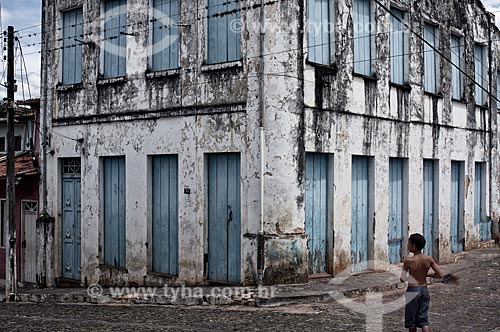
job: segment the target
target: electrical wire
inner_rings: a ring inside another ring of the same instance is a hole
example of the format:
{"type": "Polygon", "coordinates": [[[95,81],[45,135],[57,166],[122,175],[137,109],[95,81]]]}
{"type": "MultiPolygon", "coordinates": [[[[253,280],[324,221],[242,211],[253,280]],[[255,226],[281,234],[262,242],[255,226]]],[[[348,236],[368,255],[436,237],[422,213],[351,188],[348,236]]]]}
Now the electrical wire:
{"type": "MultiPolygon", "coordinates": [[[[288,51],[278,52],[273,52],[269,54],[264,55],[266,56],[274,55],[276,54],[285,52],[289,52],[291,50],[286,50],[288,51]]],[[[38,52],[34,52],[32,53],[27,53],[26,55],[34,54],[36,53],[40,53],[38,52]]],[[[439,50],[434,47],[433,51],[439,50]]],[[[311,47],[315,47],[319,45],[314,45],[311,47]]],[[[475,83],[475,84],[479,85],[478,83],[474,81],[475,83]]],[[[360,62],[364,61],[363,59],[362,61],[358,61],[360,62]]],[[[409,53],[407,54],[411,54],[413,53],[409,53]]],[[[352,62],[354,63],[357,61],[352,62]]],[[[416,53],[418,52],[413,52],[416,53]]],[[[328,44],[330,44],[329,42],[328,44]]],[[[419,51],[418,53],[420,53],[419,51]]],[[[484,64],[483,65],[484,67],[484,64]]]]}

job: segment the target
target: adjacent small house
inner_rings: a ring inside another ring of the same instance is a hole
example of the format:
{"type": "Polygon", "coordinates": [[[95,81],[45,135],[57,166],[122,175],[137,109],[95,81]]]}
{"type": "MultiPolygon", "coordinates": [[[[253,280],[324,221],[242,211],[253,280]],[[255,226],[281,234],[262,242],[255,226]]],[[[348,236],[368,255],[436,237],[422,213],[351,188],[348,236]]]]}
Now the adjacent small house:
{"type": "MultiPolygon", "coordinates": [[[[39,182],[40,180],[39,163],[38,159],[39,155],[39,121],[40,99],[17,101],[15,111],[15,166],[16,230],[17,244],[16,248],[17,258],[17,279],[23,283],[33,284],[37,282],[36,273],[36,221],[38,217],[39,182]]],[[[6,270],[6,244],[8,240],[8,218],[6,200],[6,179],[7,121],[6,104],[1,104],[0,109],[0,221],[1,225],[0,230],[1,234],[0,241],[0,283],[5,280],[6,270]]]]}

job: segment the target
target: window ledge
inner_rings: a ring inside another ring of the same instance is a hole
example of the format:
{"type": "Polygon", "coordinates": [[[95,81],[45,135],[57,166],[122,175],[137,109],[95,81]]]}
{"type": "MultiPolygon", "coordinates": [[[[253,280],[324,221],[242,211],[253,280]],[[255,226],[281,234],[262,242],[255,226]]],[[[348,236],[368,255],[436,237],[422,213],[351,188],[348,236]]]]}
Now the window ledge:
{"type": "Polygon", "coordinates": [[[59,92],[74,91],[83,89],[83,84],[81,83],[77,83],[75,84],[59,84],[56,86],[56,90],[59,92]]]}
{"type": "Polygon", "coordinates": [[[334,74],[335,74],[338,72],[338,68],[337,64],[333,63],[329,65],[322,64],[309,61],[310,60],[306,60],[306,64],[316,68],[321,69],[328,72],[328,71],[334,74]]]}
{"type": "Polygon", "coordinates": [[[159,78],[169,77],[178,76],[180,75],[180,68],[176,69],[175,69],[156,71],[150,71],[146,73],[146,78],[150,79],[159,78]]]}
{"type": "Polygon", "coordinates": [[[434,93],[432,92],[424,91],[424,95],[425,95],[436,98],[443,99],[443,95],[441,94],[434,93]]]}
{"type": "Polygon", "coordinates": [[[412,87],[408,84],[402,84],[391,82],[389,82],[389,85],[392,87],[402,90],[408,91],[408,92],[412,90],[412,87]]]}
{"type": "Polygon", "coordinates": [[[353,73],[353,77],[357,77],[362,78],[365,80],[369,81],[376,82],[379,80],[378,77],[374,76],[370,76],[354,72],[353,73]]]}
{"type": "Polygon", "coordinates": [[[149,275],[161,277],[168,278],[176,278],[179,276],[177,275],[170,274],[159,272],[155,272],[149,271],[151,272],[148,272],[149,275]]]}
{"type": "Polygon", "coordinates": [[[489,107],[487,104],[483,105],[481,105],[475,104],[475,107],[482,109],[488,109],[489,107]]]}
{"type": "Polygon", "coordinates": [[[206,64],[201,67],[201,71],[204,72],[209,72],[225,70],[232,69],[239,69],[243,67],[243,63],[240,59],[236,61],[232,61],[223,63],[211,64],[206,64]]]}
{"type": "Polygon", "coordinates": [[[98,79],[97,84],[97,86],[103,86],[116,85],[125,84],[128,80],[126,76],[121,76],[121,77],[102,79],[98,79]]]}
{"type": "Polygon", "coordinates": [[[466,104],[467,102],[468,101],[464,98],[458,99],[452,97],[452,101],[455,102],[462,103],[466,104]]]}

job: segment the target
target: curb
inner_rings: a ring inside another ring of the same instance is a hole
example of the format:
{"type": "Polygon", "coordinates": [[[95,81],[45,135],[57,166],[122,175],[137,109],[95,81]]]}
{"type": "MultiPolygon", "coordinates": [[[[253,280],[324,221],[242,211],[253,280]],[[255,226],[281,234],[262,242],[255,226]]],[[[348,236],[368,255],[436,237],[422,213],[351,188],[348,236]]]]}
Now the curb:
{"type": "MultiPolygon", "coordinates": [[[[274,307],[294,304],[317,303],[326,303],[335,302],[336,300],[331,294],[334,290],[327,292],[320,292],[313,294],[290,296],[278,296],[271,298],[256,298],[256,305],[260,307],[274,307]]],[[[398,282],[392,284],[362,288],[350,289],[342,291],[343,295],[348,298],[354,298],[359,297],[371,292],[379,293],[404,288],[407,284],[398,282]]]]}
{"type": "MultiPolygon", "coordinates": [[[[269,297],[260,297],[256,294],[252,292],[245,294],[229,296],[223,295],[198,295],[182,297],[159,295],[145,295],[133,296],[127,295],[113,296],[109,294],[104,294],[98,297],[92,297],[86,293],[62,294],[32,294],[22,293],[18,295],[18,302],[24,303],[71,304],[112,305],[166,305],[189,306],[218,306],[235,305],[256,307],[274,307],[294,304],[317,303],[323,303],[334,302],[335,300],[331,295],[332,291],[319,291],[314,293],[310,293],[295,295],[288,295],[269,297]]],[[[401,289],[406,285],[403,283],[393,283],[393,284],[371,287],[350,289],[342,291],[345,297],[353,298],[361,296],[369,292],[384,292],[397,289],[401,289]]]]}

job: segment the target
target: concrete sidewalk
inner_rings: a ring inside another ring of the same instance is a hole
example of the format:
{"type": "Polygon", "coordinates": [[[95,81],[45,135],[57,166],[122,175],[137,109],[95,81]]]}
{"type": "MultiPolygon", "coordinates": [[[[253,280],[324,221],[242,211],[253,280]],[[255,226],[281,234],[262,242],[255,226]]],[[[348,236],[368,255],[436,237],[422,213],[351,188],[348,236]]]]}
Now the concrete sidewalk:
{"type": "MultiPolygon", "coordinates": [[[[155,305],[235,305],[260,306],[275,306],[302,303],[335,301],[332,294],[348,297],[356,297],[368,292],[381,292],[405,288],[405,284],[399,282],[400,267],[391,266],[391,272],[368,272],[344,278],[337,276],[333,278],[312,279],[307,284],[254,287],[213,286],[209,287],[128,287],[102,288],[96,285],[86,288],[28,289],[18,289],[18,300],[22,302],[43,303],[77,303],[100,304],[132,304],[155,305]]],[[[442,269],[447,273],[455,273],[482,259],[490,259],[492,255],[500,258],[500,250],[484,248],[460,253],[455,256],[455,264],[443,265],[442,269]]]]}

